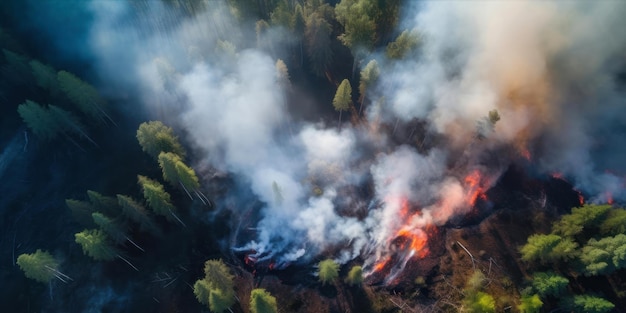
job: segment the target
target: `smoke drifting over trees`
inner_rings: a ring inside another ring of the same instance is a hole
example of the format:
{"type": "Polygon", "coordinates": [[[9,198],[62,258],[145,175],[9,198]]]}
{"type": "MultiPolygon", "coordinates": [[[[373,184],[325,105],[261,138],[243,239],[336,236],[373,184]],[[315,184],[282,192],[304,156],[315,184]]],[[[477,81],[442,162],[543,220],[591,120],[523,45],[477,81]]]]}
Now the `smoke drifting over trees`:
{"type": "MultiPolygon", "coordinates": [[[[164,122],[143,123],[137,135],[144,151],[157,160],[166,183],[206,202],[197,189],[225,176],[232,180],[211,212],[196,213],[207,221],[228,210],[230,238],[219,243],[228,251],[243,252],[253,262],[266,262],[279,269],[295,263],[304,264],[327,258],[339,265],[358,259],[363,263],[349,280],[356,285],[393,258],[394,264],[386,283],[403,270],[409,259],[426,253],[429,227],[442,226],[470,212],[512,163],[523,162],[535,176],[557,173],[565,177],[592,202],[626,201],[623,137],[626,101],[618,80],[626,64],[625,3],[615,1],[585,2],[488,1],[467,3],[462,1],[392,1],[386,9],[378,6],[385,1],[343,0],[333,6],[322,1],[286,1],[269,8],[271,0],[245,11],[243,1],[199,1],[174,10],[168,1],[85,1],[75,9],[91,18],[73,21],[85,31],[51,48],[88,61],[95,84],[106,98],[137,100],[135,105],[117,108],[121,115],[146,111],[150,118],[164,122]]],[[[67,71],[55,72],[39,61],[30,63],[39,87],[63,92],[82,114],[105,125],[114,120],[108,115],[116,105],[101,98],[95,89],[67,71]]],[[[41,124],[33,123],[35,113],[57,109],[26,100],[19,113],[36,134],[88,137],[71,115],[41,124]]],[[[525,260],[551,261],[570,258],[566,233],[533,236],[523,253],[525,260]]],[[[147,203],[157,215],[180,222],[163,184],[141,176],[140,181],[147,203]]],[[[76,234],[76,240],[93,259],[113,259],[116,251],[107,248],[109,231],[91,230],[76,234]]],[[[27,16],[40,16],[33,28],[44,29],[50,38],[60,38],[68,25],[55,25],[51,16],[61,13],[65,5],[46,4],[47,13],[28,0],[27,16]]],[[[141,202],[121,194],[116,197],[125,215],[147,232],[158,233],[154,220],[141,202]]],[[[214,290],[200,280],[195,291],[201,302],[224,311],[233,304],[231,288],[214,290]]],[[[622,244],[617,226],[624,216],[617,212],[602,226],[622,244]]],[[[493,297],[477,290],[470,300],[494,308],[493,297]]],[[[93,214],[74,201],[77,214],[93,214]]],[[[599,241],[587,249],[602,249],[607,243],[599,241]]],[[[99,226],[108,215],[97,216],[99,226]]],[[[536,304],[529,295],[528,306],[536,304]]]]}

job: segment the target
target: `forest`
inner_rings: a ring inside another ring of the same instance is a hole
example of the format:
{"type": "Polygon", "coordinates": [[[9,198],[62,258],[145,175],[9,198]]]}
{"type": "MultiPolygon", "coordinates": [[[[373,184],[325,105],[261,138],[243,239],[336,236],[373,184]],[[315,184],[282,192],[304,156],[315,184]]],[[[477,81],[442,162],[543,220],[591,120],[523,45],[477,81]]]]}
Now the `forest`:
{"type": "Polygon", "coordinates": [[[9,0],[0,2],[0,297],[5,312],[159,312],[302,313],[491,312],[626,312],[626,149],[626,35],[626,1],[582,1],[232,0],[9,0]]]}

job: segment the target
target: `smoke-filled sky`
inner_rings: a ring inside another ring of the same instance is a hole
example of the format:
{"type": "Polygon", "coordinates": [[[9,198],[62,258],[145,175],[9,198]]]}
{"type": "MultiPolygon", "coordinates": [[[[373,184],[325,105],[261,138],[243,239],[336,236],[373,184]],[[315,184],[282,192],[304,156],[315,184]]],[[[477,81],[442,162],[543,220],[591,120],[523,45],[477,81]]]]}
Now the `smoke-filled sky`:
{"type": "MultiPolygon", "coordinates": [[[[289,46],[296,41],[285,29],[272,28],[263,49],[257,49],[254,21],[239,21],[223,2],[208,1],[207,9],[194,15],[176,15],[160,2],[86,1],[84,9],[89,15],[83,41],[58,42],[57,51],[73,50],[91,62],[102,92],[122,99],[128,92],[143,102],[119,109],[124,112],[143,110],[173,126],[201,153],[191,164],[211,164],[217,171],[230,173],[264,203],[255,223],[257,237],[240,242],[232,249],[257,251],[251,258],[272,260],[281,264],[311,260],[326,250],[338,251],[333,257],[342,263],[361,256],[371,265],[387,255],[394,238],[402,228],[421,229],[429,224],[442,225],[453,216],[467,212],[478,193],[494,184],[509,164],[527,156],[541,172],[563,174],[592,199],[604,201],[608,194],[617,199],[624,199],[624,139],[626,114],[623,89],[616,78],[626,61],[626,19],[626,1],[580,1],[456,1],[410,2],[403,8],[398,33],[406,28],[420,33],[420,48],[402,60],[386,60],[383,49],[371,52],[359,65],[375,58],[382,69],[379,81],[367,94],[372,103],[366,110],[367,122],[355,127],[345,119],[342,126],[322,120],[314,124],[291,117],[287,101],[290,88],[279,79],[275,65],[278,58],[289,54],[289,46]],[[426,152],[419,152],[410,144],[398,144],[389,139],[391,130],[416,121],[424,121],[429,133],[444,137],[440,144],[426,152]],[[491,110],[498,110],[501,119],[478,140],[475,129],[491,110]],[[375,192],[366,197],[354,190],[370,183],[375,192]],[[407,201],[413,209],[407,214],[404,207],[407,201]],[[497,160],[484,156],[498,153],[497,160]]],[[[62,38],[63,25],[50,24],[51,19],[41,18],[40,26],[49,37],[62,38]]],[[[321,107],[330,107],[332,103],[317,103],[321,107]]]]}

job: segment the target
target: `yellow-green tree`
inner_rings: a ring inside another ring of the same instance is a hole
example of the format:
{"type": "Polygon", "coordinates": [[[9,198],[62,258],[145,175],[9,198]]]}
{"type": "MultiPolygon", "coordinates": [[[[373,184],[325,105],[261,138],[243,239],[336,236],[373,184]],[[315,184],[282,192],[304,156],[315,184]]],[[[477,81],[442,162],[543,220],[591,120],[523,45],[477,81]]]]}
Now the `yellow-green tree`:
{"type": "Polygon", "coordinates": [[[258,288],[253,290],[252,290],[250,298],[250,309],[251,313],[277,313],[278,311],[276,300],[277,299],[264,289],[258,288]]]}
{"type": "Polygon", "coordinates": [[[207,260],[204,269],[205,274],[204,278],[197,281],[194,285],[194,293],[199,302],[208,305],[211,311],[219,313],[225,311],[235,303],[235,296],[233,279],[234,278],[229,269],[221,260],[207,260]]]}
{"type": "Polygon", "coordinates": [[[157,158],[161,152],[170,152],[178,155],[184,158],[185,152],[177,137],[174,134],[173,129],[165,125],[159,121],[151,121],[140,124],[136,136],[143,151],[144,151],[155,158],[157,158]]]}
{"type": "Polygon", "coordinates": [[[391,59],[401,59],[405,57],[409,52],[417,47],[419,43],[419,37],[413,32],[407,31],[409,30],[404,30],[395,40],[387,45],[386,52],[387,57],[391,59]]]}
{"type": "Polygon", "coordinates": [[[138,182],[143,192],[144,198],[152,210],[157,214],[165,217],[171,221],[177,221],[184,225],[175,213],[176,209],[172,204],[170,194],[166,192],[163,185],[156,181],[142,175],[138,175],[138,182]]]}
{"type": "Polygon", "coordinates": [[[199,182],[194,170],[186,165],[178,155],[170,152],[161,152],[158,157],[158,161],[161,168],[164,180],[170,183],[174,186],[180,186],[188,192],[199,188],[199,182]]]}
{"type": "Polygon", "coordinates": [[[17,259],[17,264],[24,273],[26,277],[41,282],[46,283],[58,275],[57,273],[59,265],[58,261],[51,255],[47,252],[38,249],[35,253],[29,254],[21,254],[17,259]]]}
{"type": "Polygon", "coordinates": [[[332,282],[338,278],[339,274],[339,265],[333,259],[327,259],[322,261],[318,263],[319,272],[318,270],[319,281],[325,285],[332,282]]]}
{"type": "Polygon", "coordinates": [[[347,284],[354,285],[359,285],[363,282],[362,267],[357,265],[358,266],[353,266],[350,270],[345,280],[347,284]]]}
{"type": "Polygon", "coordinates": [[[81,232],[75,234],[75,239],[76,243],[80,244],[85,254],[97,261],[109,261],[114,259],[119,254],[110,243],[107,236],[102,230],[96,229],[92,229],[90,230],[84,230],[81,232]]]}
{"type": "Polygon", "coordinates": [[[349,109],[352,102],[352,89],[350,83],[348,79],[344,79],[339,86],[333,99],[333,106],[335,110],[340,112],[339,117],[339,123],[341,123],[341,116],[342,112],[349,109]]]}

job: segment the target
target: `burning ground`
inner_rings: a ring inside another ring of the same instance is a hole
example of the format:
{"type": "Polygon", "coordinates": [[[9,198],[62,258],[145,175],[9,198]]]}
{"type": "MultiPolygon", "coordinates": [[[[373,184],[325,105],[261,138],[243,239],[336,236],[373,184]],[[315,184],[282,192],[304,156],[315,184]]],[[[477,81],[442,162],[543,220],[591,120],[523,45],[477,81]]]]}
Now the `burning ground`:
{"type": "MultiPolygon", "coordinates": [[[[402,2],[387,38],[412,30],[417,44],[401,58],[391,58],[384,50],[390,40],[378,33],[374,45],[343,47],[338,38],[345,30],[340,19],[328,21],[328,46],[332,46],[335,59],[323,68],[320,77],[313,76],[302,49],[310,49],[308,37],[280,24],[259,24],[257,18],[271,18],[269,12],[247,15],[228,2],[180,2],[177,9],[162,1],[89,1],[80,7],[91,19],[73,21],[86,31],[78,38],[51,45],[55,51],[73,51],[57,62],[68,64],[73,56],[89,61],[92,76],[105,96],[119,100],[119,116],[143,114],[173,126],[189,149],[191,161],[214,205],[211,210],[194,211],[193,217],[203,223],[228,228],[218,239],[221,253],[254,274],[271,272],[289,281],[292,272],[296,273],[327,257],[341,264],[362,264],[367,283],[407,292],[407,282],[422,277],[425,293],[452,302],[459,300],[444,293],[466,277],[471,267],[518,281],[526,274],[514,257],[530,230],[544,230],[548,222],[528,215],[553,217],[578,204],[624,201],[624,111],[623,78],[626,64],[625,3],[609,1],[590,2],[402,2]],[[339,120],[332,110],[333,94],[345,77],[352,84],[351,103],[339,120]],[[366,66],[375,60],[378,74],[365,88],[359,88],[366,66]],[[487,237],[482,244],[472,236],[487,237]]],[[[32,26],[54,39],[67,31],[67,25],[53,25],[54,16],[63,14],[58,5],[46,4],[47,13],[27,4],[26,15],[39,17],[32,26]]],[[[340,14],[341,9],[311,1],[296,1],[306,16],[305,29],[310,29],[320,16],[340,14]]],[[[350,303],[350,292],[339,290],[341,298],[350,303]]],[[[241,273],[242,284],[250,283],[250,273],[241,273]]]]}

